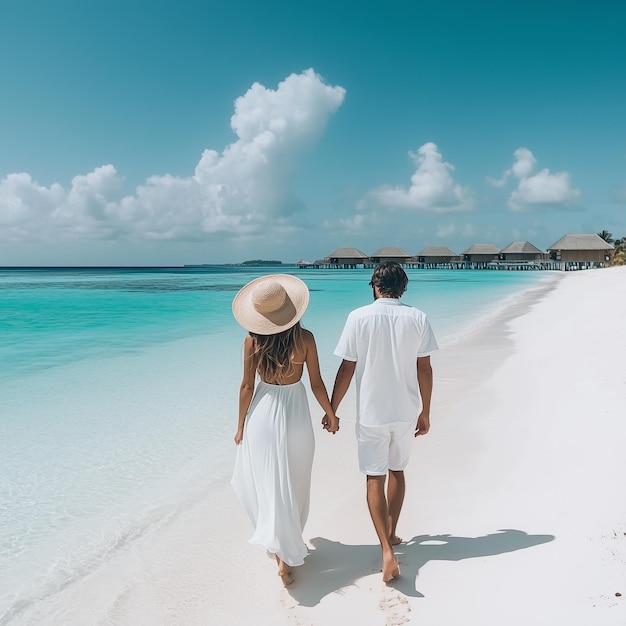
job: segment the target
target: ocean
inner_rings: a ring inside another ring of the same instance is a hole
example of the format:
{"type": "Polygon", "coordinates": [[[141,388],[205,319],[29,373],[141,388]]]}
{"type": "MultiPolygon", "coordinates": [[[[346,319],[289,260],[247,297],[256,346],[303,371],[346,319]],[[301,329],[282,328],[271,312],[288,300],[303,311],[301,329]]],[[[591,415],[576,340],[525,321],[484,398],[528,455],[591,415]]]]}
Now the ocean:
{"type": "MultiPolygon", "coordinates": [[[[0,551],[0,624],[8,624],[88,575],[154,525],[203,498],[211,498],[211,484],[227,477],[232,468],[243,337],[245,333],[231,317],[231,300],[245,282],[276,269],[217,266],[154,269],[0,269],[0,551]]],[[[554,276],[548,272],[445,270],[407,270],[411,282],[403,300],[426,311],[442,348],[490,322],[507,307],[554,276]]],[[[370,270],[321,270],[284,267],[279,270],[300,276],[309,286],[312,300],[302,323],[316,335],[323,377],[330,391],[339,359],[331,355],[348,311],[371,301],[370,270]]]]}

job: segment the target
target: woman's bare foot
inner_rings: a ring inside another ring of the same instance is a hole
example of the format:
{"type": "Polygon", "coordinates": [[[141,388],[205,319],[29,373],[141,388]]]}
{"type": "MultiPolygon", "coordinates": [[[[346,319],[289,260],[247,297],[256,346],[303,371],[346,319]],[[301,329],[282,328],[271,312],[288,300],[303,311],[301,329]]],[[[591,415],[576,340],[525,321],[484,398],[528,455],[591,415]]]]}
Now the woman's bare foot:
{"type": "Polygon", "coordinates": [[[283,561],[276,554],[276,559],[278,566],[278,574],[281,579],[284,586],[288,586],[293,583],[293,579],[292,574],[291,567],[283,561]]]}
{"type": "Polygon", "coordinates": [[[280,575],[283,585],[284,586],[286,587],[292,584],[294,580],[292,576],[291,571],[287,572],[287,573],[280,575]]]}
{"type": "Polygon", "coordinates": [[[394,534],[390,536],[390,541],[391,545],[398,545],[403,542],[403,539],[394,534]]]}
{"type": "Polygon", "coordinates": [[[387,583],[391,581],[391,580],[400,576],[400,572],[399,567],[397,560],[393,552],[387,555],[383,555],[383,565],[382,570],[383,578],[383,582],[387,583]]]}

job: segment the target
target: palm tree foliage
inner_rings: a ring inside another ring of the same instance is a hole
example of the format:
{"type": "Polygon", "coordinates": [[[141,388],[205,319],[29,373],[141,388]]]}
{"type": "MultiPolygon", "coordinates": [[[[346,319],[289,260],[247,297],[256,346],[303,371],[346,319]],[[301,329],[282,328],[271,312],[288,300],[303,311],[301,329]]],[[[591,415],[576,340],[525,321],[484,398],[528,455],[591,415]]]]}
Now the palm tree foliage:
{"type": "Polygon", "coordinates": [[[614,242],[613,235],[613,234],[606,230],[603,230],[599,233],[597,233],[599,237],[600,237],[607,243],[611,244],[614,242]]]}
{"type": "Polygon", "coordinates": [[[611,265],[626,265],[626,236],[618,239],[614,240],[614,252],[612,261],[611,265]]]}

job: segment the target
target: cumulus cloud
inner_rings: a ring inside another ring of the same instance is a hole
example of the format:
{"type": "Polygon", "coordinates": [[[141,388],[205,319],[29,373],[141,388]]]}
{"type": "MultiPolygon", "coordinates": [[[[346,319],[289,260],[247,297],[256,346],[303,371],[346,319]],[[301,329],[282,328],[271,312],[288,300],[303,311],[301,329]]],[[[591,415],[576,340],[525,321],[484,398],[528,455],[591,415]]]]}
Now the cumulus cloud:
{"type": "Polygon", "coordinates": [[[572,188],[570,176],[567,172],[551,174],[548,169],[544,169],[531,176],[522,178],[519,182],[517,189],[512,192],[508,204],[512,211],[522,211],[537,205],[562,205],[580,198],[579,190],[572,188]]]}
{"type": "Polygon", "coordinates": [[[536,164],[536,159],[530,150],[524,147],[521,147],[514,152],[515,160],[511,168],[504,171],[502,177],[496,180],[489,177],[486,179],[492,186],[499,187],[505,186],[511,176],[513,176],[519,179],[529,176],[532,172],[536,164]]]}
{"type": "Polygon", "coordinates": [[[514,153],[515,160],[511,168],[504,171],[500,179],[486,178],[492,186],[501,187],[505,186],[509,179],[513,178],[518,180],[517,187],[509,196],[508,206],[511,211],[523,211],[532,210],[539,207],[546,208],[569,208],[573,202],[580,198],[580,190],[573,187],[569,173],[563,172],[551,173],[547,168],[534,173],[537,160],[528,148],[520,147],[514,153]]]}
{"type": "Polygon", "coordinates": [[[288,231],[293,228],[289,218],[303,206],[291,190],[299,156],[310,148],[323,132],[330,117],[343,102],[345,91],[342,87],[328,85],[310,68],[299,74],[292,74],[283,80],[275,90],[256,83],[236,101],[230,125],[238,138],[221,152],[207,149],[203,153],[192,175],[185,177],[166,175],[152,176],[131,195],[121,196],[123,180],[112,165],[104,165],[85,175],[75,176],[68,190],[56,183],[48,187],[41,186],[26,173],[10,174],[0,181],[0,237],[12,240],[65,237],[70,238],[102,238],[121,237],[151,239],[201,239],[213,236],[238,237],[254,236],[270,224],[278,230],[288,231]]]}
{"type": "Polygon", "coordinates": [[[388,236],[390,241],[396,239],[399,232],[409,239],[414,236],[426,217],[456,213],[473,209],[474,200],[472,190],[455,183],[451,174],[454,170],[454,166],[444,161],[435,143],[430,142],[423,145],[415,152],[409,152],[409,157],[414,161],[416,168],[408,187],[384,185],[371,190],[359,199],[352,197],[345,202],[344,215],[324,221],[322,225],[329,233],[366,238],[374,231],[378,237],[388,236]],[[407,215],[421,215],[420,220],[407,220],[407,215]]]}
{"type": "Polygon", "coordinates": [[[471,210],[473,206],[473,195],[470,189],[455,183],[451,175],[454,170],[454,166],[444,161],[442,155],[439,151],[436,144],[429,142],[420,147],[416,153],[409,152],[409,156],[416,163],[416,171],[411,177],[409,187],[385,185],[371,191],[366,196],[360,203],[361,208],[373,203],[391,210],[402,209],[418,212],[447,213],[471,210]]]}

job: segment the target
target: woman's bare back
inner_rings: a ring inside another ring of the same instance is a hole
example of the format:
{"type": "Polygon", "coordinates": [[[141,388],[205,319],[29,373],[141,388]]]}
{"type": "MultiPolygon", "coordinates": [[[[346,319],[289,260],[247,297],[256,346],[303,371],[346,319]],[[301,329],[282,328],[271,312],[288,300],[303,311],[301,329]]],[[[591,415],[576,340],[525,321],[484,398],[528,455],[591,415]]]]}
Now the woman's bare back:
{"type": "Polygon", "coordinates": [[[302,376],[307,357],[308,347],[312,338],[312,334],[303,328],[302,333],[302,344],[295,348],[291,356],[291,366],[287,375],[277,377],[273,380],[264,380],[263,382],[276,385],[288,385],[296,383],[300,381],[302,376]]]}

